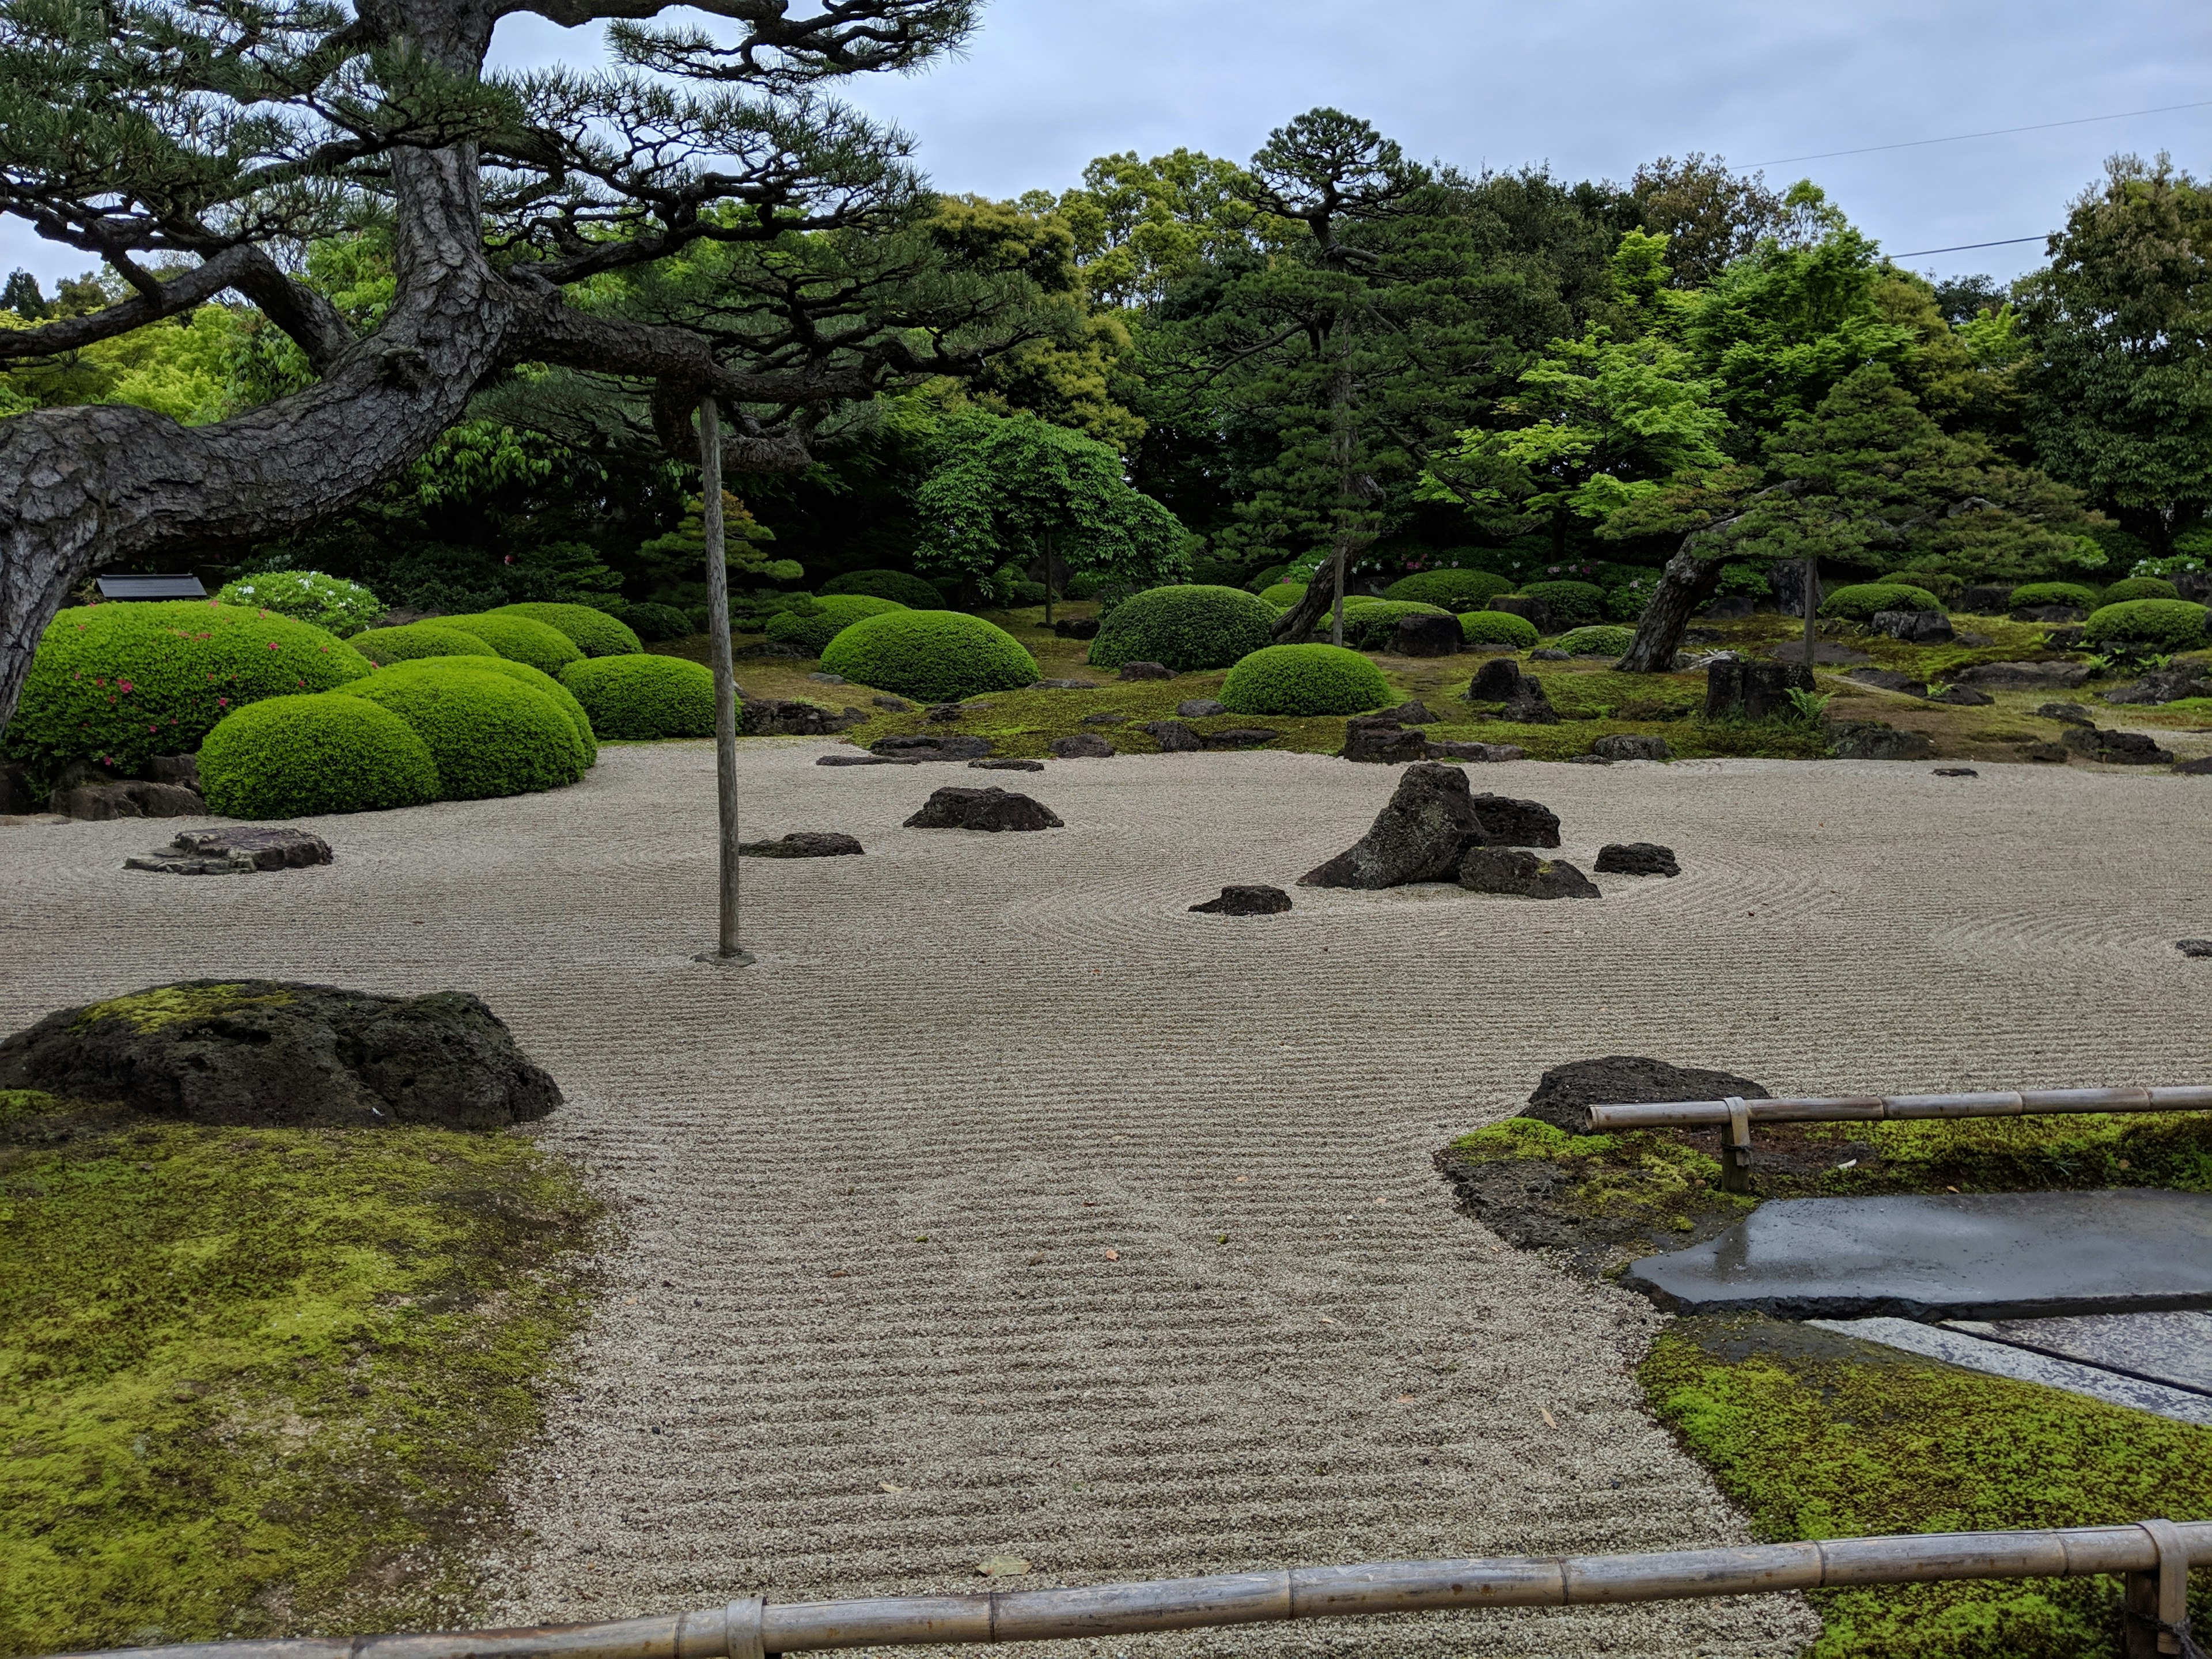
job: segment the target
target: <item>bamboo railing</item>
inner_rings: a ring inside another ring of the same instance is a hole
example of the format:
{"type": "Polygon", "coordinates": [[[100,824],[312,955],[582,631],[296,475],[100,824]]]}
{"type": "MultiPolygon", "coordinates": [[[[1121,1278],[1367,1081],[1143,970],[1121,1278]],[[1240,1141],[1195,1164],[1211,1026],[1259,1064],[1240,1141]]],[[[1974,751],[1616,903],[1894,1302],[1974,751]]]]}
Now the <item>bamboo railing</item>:
{"type": "Polygon", "coordinates": [[[2131,1525],[2038,1531],[1871,1537],[1654,1554],[1432,1560],[1249,1572],[1172,1581],[776,1605],[753,1597],[704,1611],[611,1623],[460,1633],[229,1642],[112,1651],[102,1659],[763,1659],[764,1656],[842,1650],[1074,1639],[1319,1618],[1353,1618],[1442,1610],[1585,1606],[1932,1581],[2122,1575],[2126,1582],[2130,1659],[2187,1654],[2186,1577],[2192,1561],[2212,1565],[2212,1522],[2154,1520],[2131,1525]]]}

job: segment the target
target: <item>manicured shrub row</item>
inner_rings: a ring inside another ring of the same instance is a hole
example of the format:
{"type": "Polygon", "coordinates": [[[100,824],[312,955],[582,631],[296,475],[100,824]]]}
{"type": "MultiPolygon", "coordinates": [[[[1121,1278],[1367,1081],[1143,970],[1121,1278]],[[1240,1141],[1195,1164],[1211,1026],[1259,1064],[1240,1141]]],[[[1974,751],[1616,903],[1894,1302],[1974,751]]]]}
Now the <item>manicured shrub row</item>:
{"type": "Polygon", "coordinates": [[[622,618],[644,641],[654,642],[684,637],[696,631],[689,617],[678,608],[663,604],[647,602],[624,605],[622,618]]]}
{"type": "Polygon", "coordinates": [[[908,608],[897,601],[863,593],[829,594],[811,602],[807,611],[787,611],[770,618],[764,631],[769,639],[797,647],[811,656],[819,657],[839,632],[864,617],[908,608]]]}
{"type": "Polygon", "coordinates": [[[845,573],[822,584],[823,595],[862,595],[888,600],[908,608],[921,610],[943,609],[945,602],[942,592],[926,579],[905,572],[878,568],[845,573]]]}
{"type": "Polygon", "coordinates": [[[1574,655],[1601,655],[1617,658],[1627,651],[1634,638],[1635,629],[1617,625],[1593,625],[1573,629],[1554,641],[1555,647],[1574,655]]]}
{"type": "Polygon", "coordinates": [[[2087,611],[2097,607],[2099,597],[2095,591],[2078,584],[2058,582],[2043,582],[2022,585],[2013,589],[2010,603],[2014,609],[2026,609],[2051,606],[2074,606],[2087,611]]]}
{"type": "Polygon", "coordinates": [[[351,643],[368,660],[381,668],[400,662],[429,658],[497,655],[489,644],[478,635],[441,620],[434,619],[388,629],[371,629],[355,636],[351,643]]]}
{"type": "Polygon", "coordinates": [[[575,696],[599,738],[636,741],[713,736],[714,728],[714,687],[712,672],[701,664],[675,657],[642,654],[592,659],[574,664],[562,673],[562,684],[575,696]]]}
{"type": "Polygon", "coordinates": [[[500,611],[492,611],[440,620],[480,639],[498,656],[526,663],[556,678],[568,665],[584,659],[586,653],[559,630],[532,617],[500,611]]]}
{"type": "Polygon", "coordinates": [[[78,759],[95,759],[130,772],[151,756],[193,751],[225,716],[241,705],[275,696],[327,690],[370,673],[370,664],[350,646],[321,629],[278,615],[210,601],[108,603],[63,610],[42,635],[6,738],[7,751],[43,780],[78,759]]]}
{"type": "Polygon", "coordinates": [[[1506,644],[1522,651],[1536,646],[1540,636],[1535,626],[1524,617],[1511,613],[1492,611],[1476,611],[1462,613],[1460,619],[1463,640],[1469,643],[1506,644]]]}
{"type": "Polygon", "coordinates": [[[390,809],[416,805],[437,799],[441,778],[431,750],[404,718],[375,702],[340,692],[276,696],[241,708],[210,731],[199,750],[200,777],[205,798],[212,811],[233,817],[259,819],[390,809]]]}
{"type": "Polygon", "coordinates": [[[576,781],[586,768],[586,754],[567,713],[554,698],[502,674],[465,666],[460,659],[446,659],[416,669],[384,672],[347,686],[341,695],[364,698],[398,714],[428,746],[437,770],[441,799],[473,799],[544,791],[576,781]]]}
{"type": "Polygon", "coordinates": [[[1015,690],[1033,684],[1041,677],[1034,659],[1016,639],[988,621],[959,612],[903,610],[863,618],[838,633],[822,655],[823,668],[868,687],[931,702],[956,701],[988,691],[1015,690]]]}
{"type": "Polygon", "coordinates": [[[2189,649],[2206,641],[2208,608],[2188,601],[2153,598],[2109,604],[2092,612],[2084,625],[2083,639],[2093,644],[2128,643],[2148,647],[2160,653],[2189,649]]]}
{"type": "Polygon", "coordinates": [[[1278,613],[1256,596],[1230,586],[1186,585],[1151,589],[1137,593],[1113,611],[1089,648],[1088,661],[1097,667],[1117,668],[1130,661],[1158,661],[1179,673],[1226,667],[1268,644],[1278,613]]]}
{"type": "Polygon", "coordinates": [[[1297,644],[1267,647],[1247,656],[1229,671],[1221,691],[1221,701],[1233,713],[1284,716],[1350,714],[1384,706],[1394,700],[1386,679],[1374,664],[1354,650],[1328,645],[1297,644]]]}
{"type": "Polygon", "coordinates": [[[571,641],[585,656],[592,658],[638,653],[643,649],[638,633],[617,617],[587,605],[550,602],[525,602],[499,607],[487,615],[519,617],[550,626],[571,641]]]}
{"type": "Polygon", "coordinates": [[[274,571],[242,577],[226,584],[215,597],[220,603],[272,612],[323,629],[342,638],[350,637],[368,627],[384,612],[385,605],[368,587],[352,580],[312,571],[274,571]]]}
{"type": "Polygon", "coordinates": [[[1493,598],[1513,591],[1515,584],[1509,579],[1487,571],[1460,569],[1443,569],[1418,573],[1401,579],[1384,588],[1383,599],[1431,605],[1456,613],[1480,610],[1493,598]]]}
{"type": "Polygon", "coordinates": [[[1881,611],[1942,611],[1946,608],[1935,594],[1924,589],[1901,584],[1883,582],[1842,586],[1828,595],[1820,607],[1820,614],[1863,623],[1881,611]]]}
{"type": "MultiPolygon", "coordinates": [[[[527,665],[488,654],[478,656],[433,658],[398,664],[379,671],[373,679],[381,683],[399,675],[434,673],[447,667],[497,674],[550,698],[562,710],[583,749],[586,767],[596,763],[598,753],[597,735],[585,709],[570,690],[556,679],[527,665]]],[[[366,683],[356,683],[346,690],[356,690],[366,683]]]]}
{"type": "Polygon", "coordinates": [[[1550,580],[1528,584],[1520,590],[1522,596],[1542,600],[1556,620],[1571,624],[1592,623],[1603,620],[1607,611],[1605,592],[1595,584],[1573,580],[1550,580]]]}

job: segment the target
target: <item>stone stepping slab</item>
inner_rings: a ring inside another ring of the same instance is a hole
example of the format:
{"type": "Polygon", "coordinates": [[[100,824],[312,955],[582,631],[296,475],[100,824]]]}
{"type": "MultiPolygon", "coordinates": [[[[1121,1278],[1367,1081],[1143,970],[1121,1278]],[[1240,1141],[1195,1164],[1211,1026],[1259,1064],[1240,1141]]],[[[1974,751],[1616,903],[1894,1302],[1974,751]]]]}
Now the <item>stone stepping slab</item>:
{"type": "Polygon", "coordinates": [[[1921,1195],[1771,1200],[1732,1230],[1694,1247],[1638,1261],[1623,1279],[1676,1313],[1754,1310],[1784,1318],[2014,1319],[2096,1314],[2212,1309],[2212,1195],[2128,1188],[2104,1192],[1921,1195]]]}
{"type": "Polygon", "coordinates": [[[2023,1320],[1947,1322],[1951,1328],[1987,1340],[2094,1366],[2106,1370],[2200,1394],[2212,1402],[2212,1313],[2185,1311],[2023,1320]]]}
{"type": "MultiPolygon", "coordinates": [[[[2212,1426],[2212,1395],[1975,1334],[1988,1326],[1958,1322],[1929,1324],[1891,1316],[1852,1320],[1812,1320],[1808,1324],[1978,1371],[2056,1388],[2103,1401],[2201,1425],[2212,1426]]],[[[2173,1317],[2156,1315],[2132,1315],[2078,1320],[2005,1322],[2006,1325],[2090,1325],[2173,1317]]]]}

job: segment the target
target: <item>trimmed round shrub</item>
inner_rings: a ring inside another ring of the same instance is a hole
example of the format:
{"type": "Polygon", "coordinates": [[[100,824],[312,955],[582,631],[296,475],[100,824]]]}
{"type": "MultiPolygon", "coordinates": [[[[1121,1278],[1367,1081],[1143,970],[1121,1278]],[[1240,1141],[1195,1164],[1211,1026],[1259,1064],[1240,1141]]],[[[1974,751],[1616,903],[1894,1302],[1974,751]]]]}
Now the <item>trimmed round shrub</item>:
{"type": "MultiPolygon", "coordinates": [[[[1387,649],[1392,641],[1399,618],[1410,615],[1450,615],[1438,606],[1360,596],[1358,599],[1347,596],[1344,620],[1344,635],[1346,645],[1360,650],[1372,651],[1387,649]]],[[[1316,632],[1331,625],[1328,611],[1316,625],[1316,632]]]]}
{"type": "Polygon", "coordinates": [[[1279,581],[1261,591],[1257,597],[1277,611],[1287,610],[1303,598],[1307,590],[1307,584],[1294,582],[1279,581]]]}
{"type": "Polygon", "coordinates": [[[2089,643],[2124,642],[2150,647],[2160,652],[2187,649],[2203,644],[2207,637],[2207,607],[2188,601],[2153,598],[2107,605],[2095,610],[2086,621],[2083,636],[2089,643]]]}
{"type": "Polygon", "coordinates": [[[373,624],[385,611],[385,604],[368,587],[352,580],[312,571],[273,571],[241,577],[226,584],[215,596],[219,603],[268,611],[324,629],[341,638],[350,637],[373,624]]]}
{"type": "MultiPolygon", "coordinates": [[[[437,673],[448,669],[497,673],[552,698],[568,717],[583,750],[586,768],[595,764],[598,756],[597,737],[586,710],[570,690],[556,679],[527,665],[489,654],[471,656],[428,658],[392,665],[378,672],[372,680],[383,680],[396,675],[437,673]]],[[[366,683],[357,682],[345,689],[350,692],[366,683]]]]}
{"type": "Polygon", "coordinates": [[[2115,582],[2106,589],[2101,597],[2103,605],[2107,605],[2146,599],[2176,599],[2180,598],[2179,591],[2172,582],[2155,577],[2129,577],[2115,582]]]}
{"type": "Polygon", "coordinates": [[[108,603],[62,610],[42,635],[5,739],[7,750],[40,778],[50,777],[76,759],[94,759],[128,773],[151,756],[191,752],[232,709],[266,697],[330,690],[372,672],[359,653],[324,629],[283,617],[207,600],[108,603]]]}
{"type": "Polygon", "coordinates": [[[637,740],[711,737],[714,731],[714,684],[712,672],[703,665],[669,655],[644,655],[592,659],[571,665],[561,676],[561,683],[575,696],[600,739],[637,740]]]}
{"type": "Polygon", "coordinates": [[[769,619],[764,632],[769,640],[793,645],[810,656],[819,657],[839,632],[864,617],[909,608],[897,601],[864,594],[827,594],[813,602],[811,612],[787,611],[769,619]]]}
{"type": "Polygon", "coordinates": [[[1245,590],[1259,596],[1270,587],[1283,582],[1291,568],[1286,562],[1267,567],[1244,583],[1245,590]]]}
{"type": "Polygon", "coordinates": [[[1634,629],[1616,625],[1592,625],[1573,629],[1554,641],[1555,647],[1573,655],[1601,655],[1617,658],[1627,651],[1635,636],[1634,629]]]}
{"type": "Polygon", "coordinates": [[[1382,596],[1385,599],[1428,605],[1456,613],[1480,610],[1492,598],[1514,591],[1514,583],[1509,579],[1487,571],[1464,569],[1438,569],[1407,575],[1385,587],[1382,596]]]}
{"type": "Polygon", "coordinates": [[[1201,585],[1158,587],[1137,593],[1114,610],[1091,645],[1087,660],[1093,665],[1115,669],[1130,661],[1157,661],[1180,673],[1226,667],[1270,643],[1278,612],[1257,597],[1234,587],[1201,585]]]}
{"type": "Polygon", "coordinates": [[[1905,569],[1884,574],[1878,579],[1880,585],[1911,586],[1932,593],[1947,611],[1962,594],[1966,584],[1959,577],[1946,573],[1905,569]]]}
{"type": "Polygon", "coordinates": [[[638,634],[619,618],[590,605],[556,602],[523,602],[499,607],[486,614],[493,616],[517,616],[547,625],[569,640],[585,656],[592,658],[639,653],[643,647],[638,634]]]}
{"type": "Polygon", "coordinates": [[[556,678],[568,665],[583,659],[586,653],[556,628],[527,617],[500,612],[484,612],[450,619],[452,623],[483,641],[495,655],[526,663],[556,678]]]}
{"type": "Polygon", "coordinates": [[[2098,606],[2099,596],[2094,590],[2081,585],[2062,582],[2028,583],[2014,588],[2009,603],[2014,609],[2040,608],[2049,606],[2071,606],[2091,611],[2098,606]]]}
{"type": "Polygon", "coordinates": [[[1571,624],[1594,623],[1604,619],[1607,607],[1605,592],[1595,584],[1572,580],[1531,582],[1519,590],[1522,596],[1543,600],[1555,618],[1571,624]]]}
{"type": "Polygon", "coordinates": [[[396,714],[426,743],[436,768],[441,798],[454,799],[483,799],[541,791],[575,782],[587,768],[585,750],[564,708],[545,693],[501,673],[444,663],[417,670],[384,671],[346,688],[342,695],[365,699],[396,714]]]}
{"type": "Polygon", "coordinates": [[[471,632],[434,619],[389,629],[371,629],[353,637],[353,647],[374,665],[383,667],[400,662],[433,658],[496,655],[488,642],[471,632]]]}
{"type": "Polygon", "coordinates": [[[677,607],[658,603],[647,602],[624,606],[623,620],[645,641],[655,642],[684,637],[695,632],[690,618],[677,607]]]}
{"type": "Polygon", "coordinates": [[[1392,703],[1395,697],[1379,668],[1356,651],[1327,644],[1273,645],[1252,653],[1231,668],[1219,696],[1232,713],[1285,716],[1352,714],[1392,703]]]}
{"type": "Polygon", "coordinates": [[[431,750],[404,719],[373,702],[351,695],[323,693],[275,696],[238,708],[211,730],[199,750],[200,780],[210,809],[227,817],[257,819],[384,810],[412,805],[437,799],[441,780],[431,750]]]}
{"type": "Polygon", "coordinates": [[[1881,582],[1845,586],[1832,592],[1819,607],[1819,614],[1865,623],[1881,611],[1942,611],[1945,608],[1936,596],[1927,590],[1905,585],[1881,582]]]}
{"type": "Polygon", "coordinates": [[[821,585],[823,595],[859,595],[884,599],[909,609],[931,610],[945,608],[944,596],[935,586],[920,576],[896,570],[879,568],[850,572],[831,578],[821,585]]]}
{"type": "Polygon", "coordinates": [[[1012,635],[986,620],[961,612],[905,610],[863,618],[839,633],[822,654],[823,668],[869,687],[933,702],[957,701],[984,692],[1015,690],[1036,683],[1041,673],[1028,651],[1012,635]]]}
{"type": "Polygon", "coordinates": [[[1462,613],[1460,618],[1462,637],[1468,643],[1504,644],[1523,651],[1536,646],[1540,636],[1536,627],[1526,618],[1512,613],[1492,611],[1478,611],[1462,613]]]}

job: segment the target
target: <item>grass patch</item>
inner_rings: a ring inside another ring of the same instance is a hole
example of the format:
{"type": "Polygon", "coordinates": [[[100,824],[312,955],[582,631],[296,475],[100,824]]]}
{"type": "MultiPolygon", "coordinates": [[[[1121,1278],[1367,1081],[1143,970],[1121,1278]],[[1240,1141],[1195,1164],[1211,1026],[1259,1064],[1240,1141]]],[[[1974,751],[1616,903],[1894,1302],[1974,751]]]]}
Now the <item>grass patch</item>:
{"type": "MultiPolygon", "coordinates": [[[[1654,1409],[1769,1542],[1869,1534],[2120,1524],[2156,1516],[2190,1521],[2212,1516],[2212,1431],[2052,1389],[1965,1370],[1826,1332],[1746,1315],[1673,1321],[1638,1370],[1654,1409]]],[[[1808,1592],[1825,1627],[1808,1659],[2116,1659],[2122,1650],[2121,1583],[2115,1578],[1930,1583],[1808,1592]]],[[[2198,1574],[2191,1601],[2195,1624],[2212,1623],[2212,1583],[2198,1574]]]]}
{"type": "Polygon", "coordinates": [[[474,1559],[504,1523],[490,1485],[501,1458],[536,1432],[547,1369],[583,1315],[582,1265],[601,1217],[576,1174],[522,1138],[406,1127],[375,1131],[213,1128],[162,1122],[16,1091],[0,1095],[0,1654],[397,1627],[435,1628],[468,1621],[479,1606],[474,1559]]]}

